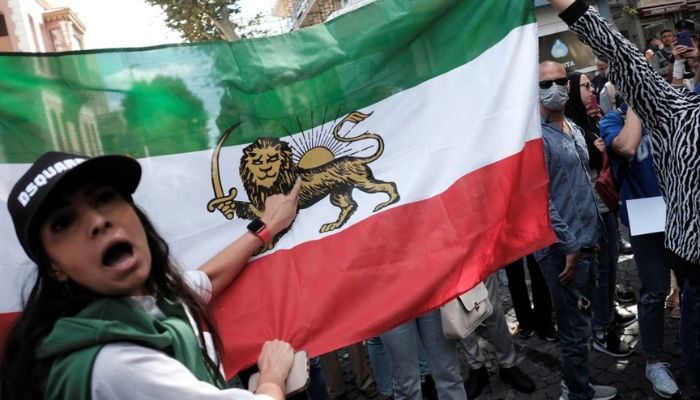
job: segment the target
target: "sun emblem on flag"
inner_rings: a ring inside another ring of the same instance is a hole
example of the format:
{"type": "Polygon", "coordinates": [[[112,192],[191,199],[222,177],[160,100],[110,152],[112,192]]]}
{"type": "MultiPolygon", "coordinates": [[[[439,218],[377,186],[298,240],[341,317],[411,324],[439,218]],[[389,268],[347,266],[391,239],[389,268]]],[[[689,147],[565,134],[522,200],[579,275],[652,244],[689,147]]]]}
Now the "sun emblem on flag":
{"type": "MultiPolygon", "coordinates": [[[[326,233],[340,228],[347,222],[358,207],[352,196],[353,189],[358,189],[367,193],[385,193],[390,198],[374,206],[373,213],[399,201],[400,197],[395,183],[376,179],[368,164],[380,158],[384,151],[384,141],[380,135],[367,131],[355,136],[349,136],[352,129],[372,115],[356,111],[347,115],[328,130],[303,131],[288,142],[276,138],[260,137],[243,149],[238,171],[249,201],[236,200],[238,190],[232,186],[226,195],[221,184],[219,165],[219,154],[224,143],[237,126],[230,127],[222,136],[213,152],[211,174],[215,197],[206,205],[209,212],[220,211],[229,221],[236,216],[250,220],[262,217],[266,196],[281,193],[288,193],[294,185],[296,178],[300,177],[302,182],[299,197],[299,208],[305,210],[328,196],[331,204],[340,209],[337,220],[320,225],[319,232],[326,233]],[[349,125],[350,129],[343,135],[339,134],[342,128],[349,125]],[[360,155],[373,149],[370,155],[360,155]]],[[[262,251],[273,247],[276,239],[262,251]]]]}

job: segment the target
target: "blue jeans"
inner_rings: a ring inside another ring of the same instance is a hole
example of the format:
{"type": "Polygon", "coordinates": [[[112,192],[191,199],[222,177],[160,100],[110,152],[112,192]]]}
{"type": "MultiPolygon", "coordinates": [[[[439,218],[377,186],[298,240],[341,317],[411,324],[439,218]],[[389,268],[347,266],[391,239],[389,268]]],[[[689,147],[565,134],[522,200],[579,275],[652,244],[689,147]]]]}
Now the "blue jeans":
{"type": "Polygon", "coordinates": [[[644,235],[632,236],[630,240],[633,250],[635,263],[637,267],[641,283],[638,306],[638,317],[640,333],[645,354],[648,358],[653,357],[658,358],[663,354],[664,328],[664,317],[665,299],[668,294],[670,283],[670,271],[667,267],[665,259],[664,238],[664,233],[653,233],[644,235]]]}
{"type": "Polygon", "coordinates": [[[572,280],[565,285],[560,284],[559,275],[565,268],[565,255],[559,252],[555,252],[540,260],[539,264],[547,282],[554,307],[559,331],[563,378],[569,389],[569,400],[589,400],[592,395],[589,385],[590,378],[588,364],[589,340],[591,333],[591,309],[590,300],[596,276],[596,254],[591,251],[584,251],[581,255],[575,268],[572,280]]]}
{"type": "Polygon", "coordinates": [[[436,389],[440,400],[466,400],[466,394],[460,372],[456,341],[445,338],[443,333],[440,313],[438,309],[398,326],[380,336],[391,361],[394,383],[394,396],[396,400],[422,400],[418,349],[418,340],[423,344],[431,367],[431,373],[436,385],[436,389]]]}
{"type": "Polygon", "coordinates": [[[371,337],[367,342],[367,348],[370,361],[378,391],[382,396],[392,396],[393,391],[392,386],[392,371],[390,359],[382,342],[379,336],[371,337]]]}
{"type": "Polygon", "coordinates": [[[322,369],[320,357],[313,357],[309,359],[310,368],[309,373],[310,377],[307,389],[309,400],[328,400],[329,396],[326,387],[325,380],[322,369]]]}
{"type": "Polygon", "coordinates": [[[617,266],[619,255],[619,250],[618,227],[615,215],[611,212],[608,212],[600,214],[603,221],[603,231],[599,239],[600,252],[598,254],[597,277],[597,284],[594,288],[594,294],[591,300],[593,308],[593,328],[597,331],[601,331],[606,330],[613,318],[616,277],[617,266]]]}
{"type": "Polygon", "coordinates": [[[697,388],[700,389],[700,283],[686,279],[682,292],[681,319],[681,331],[680,333],[683,358],[687,369],[692,377],[697,388]]]}
{"type": "MultiPolygon", "coordinates": [[[[499,285],[496,274],[492,274],[483,281],[488,291],[488,298],[493,308],[492,314],[482,322],[486,328],[490,342],[494,349],[499,367],[504,368],[510,368],[515,365],[516,357],[513,343],[505,317],[501,301],[499,285]]],[[[469,336],[462,341],[466,354],[467,363],[472,370],[479,369],[485,365],[486,359],[480,349],[478,343],[478,338],[476,332],[472,332],[469,336]]]]}

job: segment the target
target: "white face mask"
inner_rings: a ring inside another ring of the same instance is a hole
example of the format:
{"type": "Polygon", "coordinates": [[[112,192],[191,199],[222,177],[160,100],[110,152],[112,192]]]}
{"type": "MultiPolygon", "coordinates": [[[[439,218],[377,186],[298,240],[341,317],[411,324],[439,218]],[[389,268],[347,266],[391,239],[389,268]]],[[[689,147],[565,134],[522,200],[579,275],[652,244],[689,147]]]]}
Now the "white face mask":
{"type": "Polygon", "coordinates": [[[539,97],[542,104],[547,110],[554,111],[560,111],[564,109],[565,105],[568,100],[568,90],[566,86],[557,85],[553,83],[551,87],[546,89],[540,89],[539,97]]]}

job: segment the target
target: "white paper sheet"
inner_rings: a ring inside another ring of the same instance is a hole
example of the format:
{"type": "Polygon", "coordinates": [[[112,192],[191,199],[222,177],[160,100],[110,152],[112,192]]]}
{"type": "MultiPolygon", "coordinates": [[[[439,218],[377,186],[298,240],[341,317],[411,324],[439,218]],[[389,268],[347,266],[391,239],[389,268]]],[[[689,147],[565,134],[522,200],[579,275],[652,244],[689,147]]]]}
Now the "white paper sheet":
{"type": "Polygon", "coordinates": [[[666,205],[662,197],[653,197],[629,200],[626,202],[630,226],[630,234],[633,236],[659,232],[664,232],[665,228],[666,205]]]}

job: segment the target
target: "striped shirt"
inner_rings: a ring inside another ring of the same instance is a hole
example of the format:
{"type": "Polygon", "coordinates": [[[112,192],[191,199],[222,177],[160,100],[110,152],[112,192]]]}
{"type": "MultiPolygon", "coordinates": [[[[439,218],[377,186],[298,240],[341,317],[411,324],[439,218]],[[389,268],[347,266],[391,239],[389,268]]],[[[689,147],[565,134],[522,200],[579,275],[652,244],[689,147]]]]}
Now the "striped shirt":
{"type": "Polygon", "coordinates": [[[654,155],[654,164],[658,175],[661,192],[667,206],[665,246],[681,258],[694,264],[700,264],[700,96],[687,92],[678,91],[655,72],[638,49],[612,28],[608,22],[601,18],[597,11],[579,0],[563,12],[560,16],[577,36],[592,48],[595,55],[609,61],[609,78],[643,121],[651,136],[654,155]]]}

